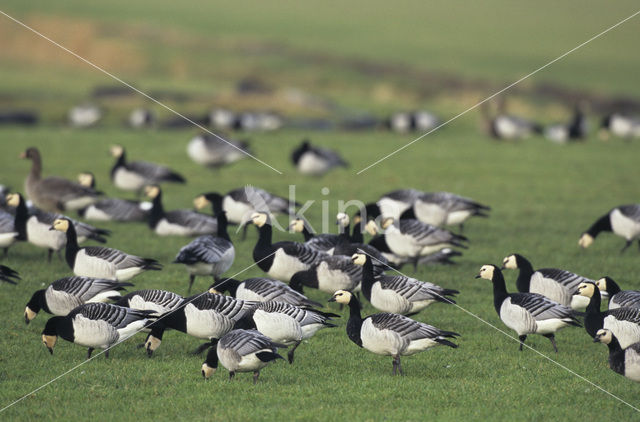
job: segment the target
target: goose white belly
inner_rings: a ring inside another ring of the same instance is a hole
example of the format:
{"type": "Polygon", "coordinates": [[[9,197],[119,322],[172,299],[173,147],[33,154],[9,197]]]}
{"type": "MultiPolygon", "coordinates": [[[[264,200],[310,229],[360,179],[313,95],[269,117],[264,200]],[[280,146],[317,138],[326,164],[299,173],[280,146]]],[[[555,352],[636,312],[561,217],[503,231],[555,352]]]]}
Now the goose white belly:
{"type": "Polygon", "coordinates": [[[627,217],[623,214],[616,208],[611,212],[610,216],[610,220],[613,232],[619,236],[623,237],[627,240],[632,240],[640,236],[640,222],[635,221],[627,217]]]}
{"type": "Polygon", "coordinates": [[[502,137],[506,139],[515,139],[523,136],[524,134],[519,126],[513,122],[511,118],[504,116],[499,116],[495,119],[494,123],[497,133],[502,137]]]}
{"type": "Polygon", "coordinates": [[[109,221],[113,220],[112,216],[106,213],[93,205],[89,205],[86,209],[83,218],[88,220],[101,221],[109,221]]]}
{"type": "Polygon", "coordinates": [[[406,356],[411,355],[423,351],[427,349],[438,345],[439,343],[429,338],[424,338],[410,341],[405,350],[401,354],[406,356]]]}
{"type": "Polygon", "coordinates": [[[640,354],[632,349],[627,349],[627,350],[624,356],[625,360],[625,370],[624,376],[636,382],[640,382],[640,354]]]}
{"type": "Polygon", "coordinates": [[[385,312],[402,314],[406,314],[410,312],[412,308],[412,304],[405,298],[396,292],[390,289],[382,289],[380,283],[377,282],[373,284],[371,291],[371,303],[375,308],[385,312]]]}
{"type": "Polygon", "coordinates": [[[249,301],[261,302],[265,301],[265,298],[251,290],[245,288],[243,284],[238,286],[236,292],[235,297],[242,300],[249,301]]]}
{"type": "Polygon", "coordinates": [[[514,330],[519,336],[529,334],[535,333],[537,325],[535,320],[529,312],[522,307],[511,303],[511,298],[507,298],[503,302],[500,308],[500,317],[506,326],[514,330]]]}
{"type": "Polygon", "coordinates": [[[255,311],[253,318],[257,329],[263,334],[275,342],[290,345],[303,339],[303,333],[299,323],[293,318],[286,314],[274,312],[275,313],[267,312],[260,309],[255,311]]]}
{"type": "Polygon", "coordinates": [[[320,175],[324,173],[330,169],[330,166],[327,160],[321,158],[312,153],[304,153],[300,158],[297,164],[297,168],[301,173],[309,175],[320,175]]]}
{"type": "Polygon", "coordinates": [[[96,202],[98,200],[93,196],[82,196],[64,202],[64,206],[65,210],[78,210],[86,207],[96,202]]]}
{"type": "Polygon", "coordinates": [[[161,236],[192,236],[200,233],[195,233],[193,228],[188,227],[168,222],[165,218],[162,218],[157,224],[154,229],[155,233],[161,236]]]}
{"type": "Polygon", "coordinates": [[[530,292],[540,294],[552,300],[565,306],[569,306],[571,304],[572,296],[567,289],[567,288],[562,285],[552,278],[544,277],[542,273],[537,271],[531,276],[530,283],[530,292]]]}
{"type": "Polygon", "coordinates": [[[85,303],[106,303],[112,298],[121,296],[120,292],[113,290],[109,291],[104,291],[99,293],[86,301],[85,303]]]}
{"type": "Polygon", "coordinates": [[[443,249],[453,247],[451,246],[454,246],[449,243],[436,243],[438,244],[426,245],[424,246],[420,249],[419,254],[421,256],[425,256],[433,254],[443,249]]]}
{"type": "Polygon", "coordinates": [[[605,316],[603,324],[603,328],[610,330],[617,338],[623,350],[633,343],[640,342],[640,325],[629,321],[621,321],[616,319],[612,316],[605,316]]]}
{"type": "Polygon", "coordinates": [[[103,259],[87,255],[84,249],[80,249],[77,254],[74,265],[73,270],[76,275],[81,276],[110,279],[115,280],[116,278],[116,269],[114,264],[103,259]]]}
{"type": "Polygon", "coordinates": [[[324,292],[333,293],[339,290],[346,290],[351,291],[357,283],[357,281],[351,279],[349,275],[339,270],[331,270],[326,262],[322,262],[317,266],[318,289],[324,292]]]}
{"type": "Polygon", "coordinates": [[[149,183],[147,179],[134,172],[129,171],[121,167],[116,170],[113,176],[113,182],[115,186],[122,190],[135,191],[141,190],[145,185],[149,183]]]}
{"type": "Polygon", "coordinates": [[[550,318],[552,319],[540,320],[536,321],[536,329],[535,333],[540,334],[547,334],[554,333],[560,329],[564,327],[568,326],[568,323],[559,318],[550,318]]]}
{"type": "Polygon", "coordinates": [[[471,211],[467,210],[460,210],[456,211],[448,212],[445,224],[448,225],[458,225],[462,223],[468,219],[472,215],[471,211]]]}
{"type": "Polygon", "coordinates": [[[116,269],[115,274],[115,279],[122,282],[127,281],[131,279],[144,271],[142,268],[138,267],[128,267],[130,268],[116,269]]]}
{"type": "Polygon", "coordinates": [[[199,263],[184,265],[188,273],[194,275],[204,276],[213,274],[214,265],[201,262],[197,262],[199,263]]]}
{"type": "Polygon", "coordinates": [[[610,126],[610,131],[615,135],[621,137],[628,137],[632,135],[632,125],[631,120],[618,116],[613,115],[611,119],[610,126]]]}
{"type": "Polygon", "coordinates": [[[243,202],[236,201],[232,198],[226,195],[223,200],[223,209],[226,213],[227,218],[230,223],[236,224],[240,224],[246,221],[248,221],[250,216],[253,211],[253,207],[243,202]]]}
{"type": "Polygon", "coordinates": [[[269,362],[263,362],[257,357],[257,353],[262,352],[273,352],[269,349],[265,349],[240,357],[239,361],[234,358],[234,354],[237,359],[237,354],[232,351],[223,351],[219,353],[219,358],[222,365],[230,371],[237,372],[248,372],[257,371],[263,368],[269,364],[269,362]]]}
{"type": "Polygon", "coordinates": [[[403,351],[406,346],[406,341],[403,341],[398,334],[388,329],[380,330],[374,326],[370,318],[366,318],[363,322],[361,329],[361,338],[363,347],[375,354],[384,355],[395,355],[403,351]]]}
{"type": "Polygon", "coordinates": [[[184,309],[186,320],[186,332],[195,337],[203,339],[220,338],[233,328],[233,322],[226,317],[212,310],[200,310],[191,304],[187,304],[184,309]]]}
{"type": "Polygon", "coordinates": [[[410,207],[410,205],[406,203],[401,201],[397,201],[390,198],[385,197],[380,199],[377,203],[383,218],[389,217],[393,217],[395,219],[399,219],[400,215],[410,207]]]}
{"type": "Polygon", "coordinates": [[[398,231],[393,231],[387,230],[385,237],[389,249],[396,255],[407,257],[413,257],[419,255],[423,247],[415,242],[415,240],[412,236],[403,234],[398,231]]]}
{"type": "Polygon", "coordinates": [[[276,251],[272,265],[268,272],[269,276],[284,282],[289,282],[292,276],[297,272],[309,269],[309,265],[303,263],[296,257],[287,255],[282,248],[281,248],[276,251]]]}
{"type": "Polygon", "coordinates": [[[313,324],[309,324],[301,326],[302,336],[302,340],[305,340],[310,338],[314,336],[316,332],[325,327],[325,325],[318,323],[311,323],[313,324]]]}
{"type": "Polygon", "coordinates": [[[129,301],[129,307],[133,309],[146,310],[151,310],[156,312],[156,314],[162,314],[170,310],[169,308],[150,301],[145,301],[142,297],[138,296],[133,296],[129,301]]]}
{"type": "Polygon", "coordinates": [[[190,158],[195,162],[201,165],[207,165],[216,160],[216,158],[206,147],[204,140],[200,137],[196,137],[190,141],[187,147],[187,153],[190,158]]]}
{"type": "Polygon", "coordinates": [[[39,223],[36,216],[31,216],[27,221],[26,227],[27,231],[27,237],[29,242],[37,246],[45,248],[52,249],[56,251],[62,249],[66,244],[66,235],[59,231],[53,230],[49,230],[50,224],[39,223]]]}
{"type": "Polygon", "coordinates": [[[8,247],[12,245],[16,242],[16,236],[19,234],[16,232],[10,232],[6,233],[0,233],[0,248],[4,248],[8,247]]]}
{"type": "Polygon", "coordinates": [[[437,204],[433,203],[429,203],[418,200],[414,205],[414,211],[416,218],[420,221],[424,223],[429,224],[436,226],[441,226],[445,224],[447,220],[447,211],[437,204]]]}

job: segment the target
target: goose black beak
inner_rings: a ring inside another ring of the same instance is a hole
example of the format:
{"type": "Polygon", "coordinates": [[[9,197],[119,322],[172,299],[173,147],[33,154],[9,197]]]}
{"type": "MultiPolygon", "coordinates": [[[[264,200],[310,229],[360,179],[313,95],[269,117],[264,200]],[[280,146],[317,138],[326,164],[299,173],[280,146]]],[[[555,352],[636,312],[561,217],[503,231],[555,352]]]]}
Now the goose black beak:
{"type": "Polygon", "coordinates": [[[481,277],[479,274],[475,276],[476,279],[481,278],[481,277]]]}
{"type": "Polygon", "coordinates": [[[594,337],[593,342],[595,343],[599,343],[600,338],[598,337],[594,337]]]}
{"type": "Polygon", "coordinates": [[[49,350],[49,351],[52,356],[53,354],[53,348],[49,347],[46,348],[49,350]]]}
{"type": "Polygon", "coordinates": [[[500,268],[500,270],[504,270],[507,269],[505,265],[502,265],[500,268]]]}
{"type": "Polygon", "coordinates": [[[49,229],[49,231],[51,231],[55,230],[55,229],[52,225],[49,229]]]}
{"type": "Polygon", "coordinates": [[[328,298],[328,302],[335,302],[336,301],[334,297],[333,297],[329,299],[328,298]]]}
{"type": "Polygon", "coordinates": [[[19,158],[24,159],[28,158],[26,156],[26,154],[27,153],[23,152],[21,154],[20,152],[19,158]]]}
{"type": "Polygon", "coordinates": [[[25,320],[25,322],[27,325],[31,322],[30,321],[26,312],[25,312],[24,316],[25,320]]]}

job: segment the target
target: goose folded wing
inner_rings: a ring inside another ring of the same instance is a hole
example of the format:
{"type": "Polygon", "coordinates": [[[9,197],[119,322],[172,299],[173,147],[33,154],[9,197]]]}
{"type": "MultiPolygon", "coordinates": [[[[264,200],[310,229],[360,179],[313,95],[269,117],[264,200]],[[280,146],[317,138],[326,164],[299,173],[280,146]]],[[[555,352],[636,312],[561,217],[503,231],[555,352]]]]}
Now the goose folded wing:
{"type": "Polygon", "coordinates": [[[335,247],[339,239],[339,235],[327,234],[320,234],[322,235],[317,235],[313,237],[304,243],[309,247],[321,251],[325,251],[335,247]]]}
{"type": "Polygon", "coordinates": [[[41,180],[37,185],[36,189],[39,195],[63,202],[79,197],[86,196],[94,196],[98,193],[92,188],[83,186],[70,180],[59,177],[52,176],[41,180]]]}
{"type": "Polygon", "coordinates": [[[228,249],[233,246],[230,242],[225,239],[212,236],[201,236],[181,249],[179,254],[184,262],[190,262],[194,263],[198,262],[213,263],[220,261],[220,260],[228,249]]]}
{"type": "Polygon", "coordinates": [[[172,173],[170,169],[164,166],[159,165],[154,163],[143,161],[135,161],[127,164],[128,169],[143,176],[145,178],[152,181],[160,181],[164,178],[168,176],[172,173]]]}
{"type": "Polygon", "coordinates": [[[626,205],[618,207],[618,208],[623,215],[637,222],[640,222],[640,204],[635,204],[631,205],[626,205]]]}
{"type": "Polygon", "coordinates": [[[4,211],[0,210],[0,233],[7,233],[14,232],[14,225],[15,217],[12,215],[4,211]]]}
{"type": "Polygon", "coordinates": [[[125,327],[132,323],[149,317],[155,311],[143,310],[137,310],[110,304],[102,303],[94,303],[89,306],[85,305],[77,308],[68,315],[72,318],[79,314],[88,319],[95,320],[104,320],[118,330],[125,327]]]}
{"type": "Polygon", "coordinates": [[[569,291],[572,294],[576,293],[579,285],[585,282],[589,282],[593,283],[594,281],[565,270],[544,268],[538,270],[545,278],[549,278],[554,280],[558,283],[566,287],[569,291]]]}
{"type": "Polygon", "coordinates": [[[346,274],[353,279],[360,279],[362,274],[362,267],[354,264],[350,257],[342,256],[333,256],[329,256],[324,258],[319,262],[326,261],[328,265],[328,269],[334,271],[339,271],[346,274]]]}
{"type": "Polygon", "coordinates": [[[51,286],[52,288],[57,291],[66,293],[80,298],[82,302],[85,302],[99,294],[101,292],[120,288],[127,285],[133,285],[130,283],[122,283],[114,280],[104,279],[98,279],[80,276],[72,276],[60,280],[51,286]]]}
{"type": "Polygon", "coordinates": [[[442,289],[435,285],[427,282],[423,282],[409,277],[399,275],[397,276],[383,276],[379,278],[382,289],[388,289],[393,290],[402,296],[411,301],[431,300],[442,297],[442,289]]]}
{"type": "Polygon", "coordinates": [[[315,250],[303,244],[296,242],[290,242],[285,241],[281,242],[278,242],[273,245],[273,249],[276,250],[282,248],[284,252],[288,255],[297,257],[302,263],[310,265],[314,264],[322,258],[328,256],[328,255],[321,252],[315,250]]]}
{"type": "Polygon", "coordinates": [[[396,332],[399,335],[407,340],[411,340],[423,338],[431,338],[436,337],[441,334],[440,330],[427,324],[420,323],[402,315],[389,313],[378,313],[370,316],[374,327],[380,330],[388,330],[396,332]]]}
{"type": "Polygon", "coordinates": [[[95,205],[95,206],[107,214],[111,216],[116,220],[122,220],[126,221],[133,220],[141,220],[149,213],[140,208],[140,203],[136,201],[112,198],[99,200],[95,205]]]}
{"type": "Polygon", "coordinates": [[[255,302],[246,301],[233,298],[233,297],[216,294],[201,294],[194,297],[186,298],[184,303],[190,303],[200,310],[212,310],[224,315],[229,318],[234,320],[242,318],[246,312],[250,310],[255,306],[255,302]]]}
{"type": "Polygon", "coordinates": [[[217,227],[217,220],[210,216],[193,211],[187,210],[176,210],[165,213],[165,217],[169,223],[175,224],[192,228],[193,229],[198,232],[205,231],[215,232],[217,227]]]}
{"type": "Polygon", "coordinates": [[[149,263],[147,259],[125,253],[116,249],[94,246],[91,246],[82,248],[87,256],[97,258],[108,262],[114,265],[117,270],[144,266],[149,263]]]}
{"type": "Polygon", "coordinates": [[[628,321],[633,323],[640,324],[640,309],[634,308],[615,308],[617,309],[609,310],[604,312],[605,317],[610,315],[614,317],[615,319],[620,320],[628,321]]]}
{"type": "Polygon", "coordinates": [[[615,303],[622,307],[627,307],[640,308],[640,291],[628,290],[630,291],[622,291],[616,294],[615,295],[615,303]]]}
{"type": "Polygon", "coordinates": [[[517,305],[525,309],[537,320],[543,320],[557,318],[571,318],[575,313],[568,307],[559,304],[541,295],[533,293],[515,293],[510,295],[511,302],[513,305],[517,305]]]}
{"type": "Polygon", "coordinates": [[[240,356],[244,356],[266,349],[272,349],[274,345],[269,338],[261,334],[257,331],[253,330],[248,331],[244,330],[234,330],[222,338],[219,343],[222,348],[235,350],[240,356]]]}

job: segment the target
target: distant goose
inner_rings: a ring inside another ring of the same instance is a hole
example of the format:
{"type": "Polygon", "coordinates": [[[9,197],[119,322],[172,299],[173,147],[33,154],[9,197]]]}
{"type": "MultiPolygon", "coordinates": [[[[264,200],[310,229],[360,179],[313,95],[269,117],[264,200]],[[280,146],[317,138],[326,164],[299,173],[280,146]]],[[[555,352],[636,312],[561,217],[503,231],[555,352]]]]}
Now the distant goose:
{"type": "Polygon", "coordinates": [[[634,343],[623,349],[616,337],[610,330],[604,329],[598,330],[594,338],[594,342],[599,342],[607,345],[609,350],[609,366],[613,371],[626,377],[633,381],[640,382],[640,343],[634,343]]]}
{"type": "Polygon", "coordinates": [[[65,340],[88,348],[87,359],[91,357],[93,350],[97,348],[105,349],[105,357],[109,357],[109,348],[118,343],[123,341],[137,333],[156,319],[149,316],[153,311],[141,311],[104,303],[87,303],[77,307],[65,316],[54,316],[48,320],[42,333],[43,342],[51,354],[59,336],[65,340]]]}
{"type": "Polygon", "coordinates": [[[399,219],[401,214],[411,207],[423,192],[413,189],[402,189],[398,190],[392,191],[381,196],[379,200],[375,204],[370,204],[366,209],[368,219],[379,217],[377,216],[388,217],[392,217],[395,219],[399,219]]]}
{"type": "Polygon", "coordinates": [[[16,281],[21,279],[19,278],[18,272],[6,266],[2,265],[0,265],[0,281],[4,281],[10,284],[16,284],[16,281]]]}
{"type": "Polygon", "coordinates": [[[198,196],[194,201],[196,208],[201,209],[210,204],[212,205],[214,213],[217,217],[217,236],[210,235],[200,236],[188,244],[181,248],[173,263],[178,263],[185,264],[189,277],[189,283],[188,292],[190,292],[196,276],[204,276],[208,275],[213,276],[215,281],[230,268],[234,261],[235,257],[235,248],[228,235],[226,214],[222,209],[222,197],[216,193],[209,193],[198,196]]]}
{"type": "Polygon", "coordinates": [[[288,283],[296,272],[307,270],[322,257],[327,255],[310,248],[300,243],[288,241],[284,241],[272,243],[272,228],[268,214],[261,212],[257,212],[251,215],[251,222],[258,227],[259,233],[259,238],[253,250],[253,258],[258,267],[268,274],[271,277],[288,283]]]}
{"type": "Polygon", "coordinates": [[[245,318],[253,322],[258,331],[265,335],[275,342],[280,343],[286,346],[294,345],[288,352],[288,361],[292,365],[295,351],[302,341],[311,338],[319,329],[337,326],[331,323],[331,317],[338,317],[338,315],[322,312],[314,309],[302,308],[287,303],[270,301],[258,303],[245,318]]]}
{"type": "Polygon", "coordinates": [[[343,160],[337,152],[329,149],[313,146],[308,140],[305,140],[292,152],[291,159],[294,165],[300,173],[307,175],[319,176],[323,175],[332,169],[338,167],[348,167],[347,162],[343,160]]]}
{"type": "Polygon", "coordinates": [[[551,125],[544,129],[544,136],[551,141],[558,143],[566,143],[570,141],[583,140],[587,135],[587,122],[584,114],[580,107],[575,107],[571,120],[568,123],[551,125]]]}
{"type": "MultiPolygon", "coordinates": [[[[79,216],[88,220],[103,221],[134,222],[146,221],[150,211],[151,203],[115,198],[104,198],[78,211],[79,216]]],[[[85,172],[78,175],[78,180],[81,185],[95,188],[95,178],[93,174],[89,172],[85,172]]]]}
{"type": "Polygon", "coordinates": [[[619,113],[613,113],[604,117],[601,123],[600,137],[604,140],[608,139],[609,134],[613,134],[615,136],[627,139],[640,138],[640,118],[619,113]]]}
{"type": "Polygon", "coordinates": [[[322,304],[311,300],[280,281],[267,278],[252,278],[241,281],[233,279],[224,279],[215,283],[211,288],[210,293],[218,292],[222,293],[229,292],[230,295],[238,299],[259,302],[265,302],[269,301],[282,302],[301,307],[322,307],[322,304]]]}
{"type": "Polygon", "coordinates": [[[632,243],[636,239],[640,237],[640,204],[635,204],[631,205],[624,205],[614,208],[606,214],[598,219],[581,237],[578,244],[583,248],[589,247],[593,242],[599,233],[605,231],[611,232],[625,239],[626,243],[620,252],[624,252],[632,243]]]}
{"type": "Polygon", "coordinates": [[[128,122],[129,126],[136,129],[147,128],[153,126],[156,122],[157,119],[155,114],[152,110],[145,108],[138,107],[131,111],[128,118],[128,122]]]}
{"type": "Polygon", "coordinates": [[[41,175],[42,171],[42,163],[41,156],[37,148],[31,147],[26,150],[21,156],[21,158],[32,160],[32,165],[31,170],[25,181],[25,190],[28,196],[38,208],[48,211],[63,212],[67,210],[76,210],[81,209],[97,201],[100,193],[91,188],[84,187],[79,184],[60,177],[51,176],[43,179],[41,175]]]}
{"type": "Polygon", "coordinates": [[[532,264],[526,258],[519,254],[513,254],[504,258],[503,263],[503,269],[519,269],[519,274],[516,284],[518,291],[524,293],[528,292],[541,294],[553,301],[578,310],[583,309],[588,305],[588,300],[582,296],[578,295],[577,291],[580,284],[586,282],[593,282],[593,280],[587,278],[564,270],[552,268],[543,268],[534,271],[532,264]]]}
{"type": "MultiPolygon", "coordinates": [[[[387,244],[384,235],[378,235],[371,239],[368,245],[373,247],[378,250],[392,268],[401,269],[403,266],[411,261],[409,258],[400,256],[393,253],[387,244]]],[[[431,254],[420,257],[417,262],[417,266],[437,264],[452,265],[456,263],[451,258],[462,255],[463,254],[450,248],[444,248],[431,254]]]]}
{"type": "Polygon", "coordinates": [[[385,125],[393,132],[404,133],[416,131],[427,132],[437,127],[442,122],[438,117],[431,113],[423,110],[424,111],[402,112],[395,113],[391,115],[385,125]]]}
{"type": "Polygon", "coordinates": [[[256,384],[261,370],[270,363],[283,358],[277,352],[277,348],[283,345],[276,343],[256,330],[247,330],[237,329],[226,334],[217,341],[216,347],[210,349],[201,370],[203,377],[209,378],[217,368],[219,360],[222,365],[229,370],[229,379],[233,378],[237,372],[253,372],[253,383],[256,384]]]}
{"type": "Polygon", "coordinates": [[[484,265],[476,277],[492,281],[493,285],[494,308],[505,325],[518,333],[520,344],[519,350],[522,351],[527,335],[532,334],[539,334],[549,339],[556,352],[558,351],[555,341],[555,332],[567,326],[580,326],[574,315],[574,311],[570,308],[557,303],[537,293],[507,293],[505,282],[502,272],[495,265],[484,265]]]}
{"type": "Polygon", "coordinates": [[[596,281],[596,284],[602,295],[609,298],[609,302],[608,306],[609,310],[623,307],[640,308],[640,291],[636,290],[628,290],[622,291],[618,284],[614,280],[606,276],[596,281]]]}
{"type": "Polygon", "coordinates": [[[184,236],[197,236],[209,234],[213,234],[217,232],[217,219],[208,215],[185,209],[165,211],[162,202],[162,192],[159,186],[155,185],[145,187],[145,193],[152,201],[152,207],[148,219],[148,226],[157,234],[161,236],[169,236],[173,235],[184,236]]]}
{"type": "Polygon", "coordinates": [[[161,266],[156,260],[127,254],[119,250],[105,247],[92,246],[79,248],[78,244],[76,230],[73,223],[68,218],[61,218],[54,221],[50,229],[66,233],[66,248],[65,257],[69,266],[77,276],[82,276],[111,279],[125,282],[146,270],[160,270],[161,266]]]}
{"type": "Polygon", "coordinates": [[[120,145],[115,145],[110,148],[111,155],[116,158],[116,161],[111,169],[111,180],[116,187],[123,190],[140,192],[146,185],[158,184],[166,182],[185,183],[184,177],[167,167],[150,162],[142,161],[127,162],[125,149],[120,145]]]}
{"type": "Polygon", "coordinates": [[[585,328],[590,337],[594,337],[599,329],[605,328],[610,330],[618,339],[622,348],[626,348],[632,344],[640,341],[640,309],[624,307],[601,311],[601,297],[600,292],[595,283],[583,283],[579,286],[578,293],[581,295],[591,299],[586,309],[586,314],[584,322],[585,328]]]}
{"type": "Polygon", "coordinates": [[[289,214],[293,212],[293,208],[301,205],[296,202],[291,202],[286,198],[273,194],[263,189],[249,185],[244,187],[235,189],[228,192],[223,198],[223,209],[226,213],[229,222],[233,224],[246,224],[254,212],[264,212],[268,210],[272,215],[285,214],[289,214]]]}
{"type": "Polygon", "coordinates": [[[91,104],[83,104],[71,108],[68,113],[68,122],[72,127],[81,128],[91,127],[97,124],[103,116],[103,111],[98,106],[91,104]]]}
{"type": "MultiPolygon", "coordinates": [[[[27,241],[32,244],[39,247],[48,249],[48,260],[50,263],[53,251],[59,251],[66,246],[66,237],[64,233],[55,232],[50,230],[51,226],[56,219],[63,218],[68,218],[60,214],[51,213],[35,209],[30,213],[21,194],[17,193],[8,195],[7,200],[8,205],[15,208],[15,213],[14,228],[17,233],[16,239],[22,241],[27,241]]],[[[78,243],[81,243],[88,239],[94,240],[102,243],[106,242],[105,236],[111,233],[107,230],[100,229],[84,223],[69,219],[74,225],[76,230],[78,243]]]]}
{"type": "Polygon", "coordinates": [[[529,137],[534,134],[541,134],[543,130],[541,125],[518,116],[507,114],[505,112],[505,102],[503,97],[499,99],[497,112],[492,115],[489,112],[488,105],[484,103],[481,108],[481,112],[486,130],[490,136],[496,139],[511,140],[523,139],[529,137]]]}
{"type": "Polygon", "coordinates": [[[366,349],[376,354],[389,356],[393,356],[393,376],[397,373],[403,376],[400,357],[412,355],[438,345],[443,345],[455,348],[459,346],[446,339],[460,336],[454,332],[441,330],[433,326],[413,320],[405,316],[391,313],[378,313],[362,318],[360,312],[360,303],[352,293],[345,291],[337,291],[329,301],[334,301],[341,304],[349,305],[350,313],[346,328],[349,339],[357,345],[366,349]]]}
{"type": "Polygon", "coordinates": [[[289,285],[296,291],[302,292],[303,286],[314,288],[326,293],[332,293],[338,290],[343,290],[352,291],[358,287],[362,279],[362,268],[354,263],[351,258],[344,256],[328,256],[322,257],[308,269],[295,273],[291,278],[289,285]]]}
{"type": "Polygon", "coordinates": [[[232,330],[237,321],[243,318],[251,308],[255,306],[254,302],[249,302],[218,294],[214,294],[206,292],[195,296],[185,298],[184,303],[165,315],[152,326],[146,344],[147,353],[151,356],[160,344],[164,331],[169,328],[179,331],[200,339],[208,340],[208,342],[200,346],[195,353],[200,353],[213,345],[213,340],[221,338],[225,334],[232,330]]]}
{"type": "Polygon", "coordinates": [[[110,300],[114,300],[120,297],[120,292],[129,286],[134,286],[130,283],[123,283],[112,280],[87,277],[72,276],[63,278],[53,281],[46,289],[42,289],[35,291],[26,306],[24,315],[26,324],[35,318],[41,309],[48,313],[59,316],[65,316],[75,308],[85,303],[104,302],[110,300]]]}
{"type": "Polygon", "coordinates": [[[434,192],[432,193],[423,193],[417,197],[412,207],[405,211],[400,218],[414,218],[424,223],[435,226],[452,225],[459,225],[462,231],[464,221],[473,216],[484,217],[488,217],[488,212],[491,208],[475,201],[449,192],[434,192]]]}
{"type": "Polygon", "coordinates": [[[204,133],[193,138],[189,143],[187,147],[187,153],[190,158],[198,164],[209,167],[216,168],[233,163],[249,156],[250,152],[248,141],[235,141],[204,133]]]}
{"type": "Polygon", "coordinates": [[[312,233],[309,229],[308,224],[303,218],[297,218],[292,220],[289,226],[289,230],[298,233],[302,233],[305,240],[304,244],[309,247],[315,250],[329,254],[332,254],[335,247],[339,239],[339,236],[335,234],[325,233],[318,234],[312,233]]]}
{"type": "Polygon", "coordinates": [[[445,289],[432,283],[422,281],[402,275],[390,276],[382,274],[375,277],[373,264],[371,258],[365,254],[358,253],[353,255],[352,259],[355,264],[362,267],[362,282],[361,286],[362,292],[369,302],[377,309],[381,311],[404,315],[417,313],[431,304],[437,302],[454,304],[453,296],[460,292],[452,289],[445,289]]]}

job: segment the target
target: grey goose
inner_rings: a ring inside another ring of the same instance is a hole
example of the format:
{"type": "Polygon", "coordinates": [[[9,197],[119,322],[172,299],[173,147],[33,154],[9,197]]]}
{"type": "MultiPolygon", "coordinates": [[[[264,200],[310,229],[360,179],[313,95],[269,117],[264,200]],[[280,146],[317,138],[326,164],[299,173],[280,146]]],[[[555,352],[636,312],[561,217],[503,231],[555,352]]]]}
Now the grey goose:
{"type": "Polygon", "coordinates": [[[249,156],[251,152],[247,141],[235,141],[216,135],[203,133],[190,140],[187,147],[187,155],[196,163],[207,167],[216,168],[231,164],[249,156]]]}
{"type": "MultiPolygon", "coordinates": [[[[138,222],[147,220],[151,206],[150,202],[142,202],[117,198],[104,198],[78,211],[79,216],[87,220],[104,221],[131,222],[138,222]]],[[[95,178],[93,174],[89,172],[85,172],[78,175],[78,180],[81,185],[95,188],[95,178]]]]}

